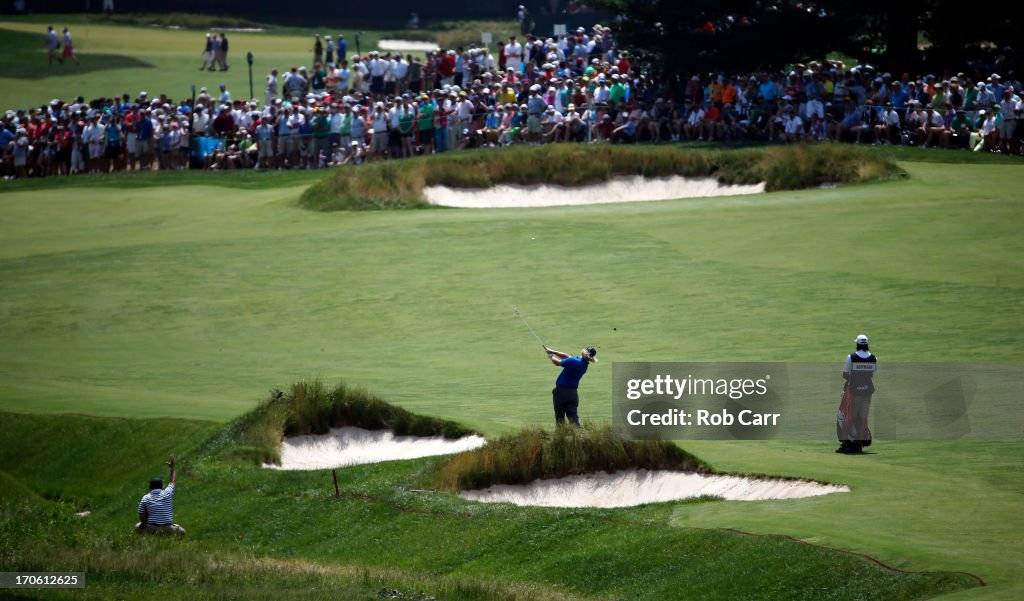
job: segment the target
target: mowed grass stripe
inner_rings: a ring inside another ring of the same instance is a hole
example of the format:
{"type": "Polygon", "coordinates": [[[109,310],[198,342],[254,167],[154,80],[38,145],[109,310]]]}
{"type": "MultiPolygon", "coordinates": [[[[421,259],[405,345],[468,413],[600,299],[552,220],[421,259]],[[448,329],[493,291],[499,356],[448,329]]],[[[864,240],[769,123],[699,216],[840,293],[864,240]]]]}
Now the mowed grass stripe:
{"type": "MultiPolygon", "coordinates": [[[[177,253],[157,261],[144,252],[114,260],[102,253],[97,258],[70,262],[66,277],[27,279],[9,295],[8,330],[19,351],[10,355],[11,393],[39,360],[61,348],[61,367],[40,377],[116,387],[138,379],[130,389],[212,399],[235,390],[241,402],[247,385],[260,392],[292,375],[340,375],[338,369],[364,368],[377,386],[406,389],[410,402],[431,404],[451,396],[449,385],[459,383],[465,402],[501,404],[487,392],[488,382],[467,379],[459,359],[467,355],[485,357],[498,345],[508,370],[487,379],[506,383],[505,398],[527,400],[543,391],[554,371],[538,368],[525,331],[510,317],[514,296],[481,286],[462,283],[458,293],[465,301],[445,300],[447,284],[413,285],[411,269],[398,269],[383,277],[372,269],[390,269],[358,254],[348,258],[371,269],[352,276],[342,267],[321,272],[308,261],[272,267],[261,254],[246,262],[249,267],[226,268],[209,261],[228,249],[219,246],[201,254],[177,253]],[[388,354],[411,354],[417,358],[396,371],[386,362],[388,354]],[[510,380],[539,374],[542,378],[530,387],[512,384],[510,380]],[[383,365],[358,361],[368,351],[385,357],[383,365]],[[58,301],[60,289],[76,290],[74,295],[58,301]],[[441,383],[424,374],[435,369],[441,383]]],[[[752,268],[714,262],[686,262],[666,253],[656,278],[637,276],[602,277],[597,273],[554,270],[549,279],[573,285],[584,298],[600,299],[588,304],[586,315],[563,316],[543,303],[530,303],[531,318],[553,344],[580,346],[575,336],[591,337],[611,361],[638,354],[667,360],[681,353],[693,359],[759,358],[758,352],[748,348],[749,336],[771,340],[773,328],[798,333],[808,319],[828,319],[851,330],[866,325],[857,301],[864,289],[875,289],[886,296],[873,304],[878,311],[868,326],[885,331],[880,340],[912,340],[893,349],[893,358],[912,358],[940,344],[953,332],[964,332],[963,350],[987,354],[1002,344],[1004,353],[1015,352],[1013,334],[984,314],[1018,302],[1014,290],[987,289],[978,315],[963,315],[961,298],[978,288],[954,284],[908,283],[899,280],[752,268]],[[666,297],[661,279],[669,276],[687,289],[677,296],[666,297]],[[947,323],[940,332],[928,326],[934,321],[947,323]],[[917,307],[918,295],[926,295],[931,302],[917,307]],[[734,311],[723,317],[723,303],[734,311]]],[[[826,354],[836,344],[832,330],[817,330],[773,343],[773,356],[781,360],[808,357],[816,347],[826,354]]],[[[589,387],[591,404],[606,397],[602,387],[589,387]]],[[[293,257],[304,251],[283,245],[276,249],[293,257]]],[[[153,411],[185,410],[155,403],[153,411]]],[[[608,370],[594,370],[603,384],[608,370]]],[[[441,269],[418,262],[416,269],[441,269]]],[[[539,291],[557,294],[547,283],[539,291]]]]}
{"type": "MultiPolygon", "coordinates": [[[[1019,239],[1020,201],[994,196],[960,202],[911,196],[909,183],[894,183],[856,188],[766,195],[758,201],[683,201],[596,208],[511,211],[453,211],[317,215],[287,205],[287,191],[153,190],[137,201],[126,191],[75,189],[73,200],[26,192],[4,195],[2,254],[16,257],[24,245],[34,256],[3,260],[2,325],[13,344],[0,353],[11,384],[0,399],[7,409],[61,411],[83,401],[101,413],[124,413],[144,390],[189,402],[153,403],[140,411],[225,419],[242,411],[268,388],[306,376],[347,377],[411,408],[436,407],[445,418],[478,420],[470,425],[502,431],[524,421],[547,420],[546,394],[553,376],[510,310],[518,305],[549,343],[570,349],[593,342],[607,359],[763,359],[769,343],[773,359],[838,360],[852,330],[870,330],[889,359],[937,359],[950,336],[957,337],[961,359],[1019,360],[1022,317],[1019,239]],[[39,381],[55,381],[54,395],[39,395],[39,381]],[[478,375],[472,364],[488,358],[497,364],[478,375]],[[58,382],[82,382],[77,395],[58,382]],[[866,213],[874,227],[857,223],[866,213]]],[[[606,415],[609,370],[597,368],[585,383],[585,411],[606,415]]],[[[1000,166],[987,174],[997,192],[1015,170],[1000,166]]],[[[914,164],[915,181],[937,176],[946,167],[914,164]]]]}

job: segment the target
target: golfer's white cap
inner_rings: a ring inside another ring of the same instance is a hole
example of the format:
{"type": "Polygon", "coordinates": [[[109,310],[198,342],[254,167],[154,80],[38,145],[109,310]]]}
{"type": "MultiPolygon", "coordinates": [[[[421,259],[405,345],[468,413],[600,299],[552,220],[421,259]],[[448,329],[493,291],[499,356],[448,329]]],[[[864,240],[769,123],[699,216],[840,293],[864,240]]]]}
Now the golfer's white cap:
{"type": "Polygon", "coordinates": [[[868,344],[869,340],[868,338],[865,334],[861,334],[856,337],[855,342],[857,344],[868,344]]]}

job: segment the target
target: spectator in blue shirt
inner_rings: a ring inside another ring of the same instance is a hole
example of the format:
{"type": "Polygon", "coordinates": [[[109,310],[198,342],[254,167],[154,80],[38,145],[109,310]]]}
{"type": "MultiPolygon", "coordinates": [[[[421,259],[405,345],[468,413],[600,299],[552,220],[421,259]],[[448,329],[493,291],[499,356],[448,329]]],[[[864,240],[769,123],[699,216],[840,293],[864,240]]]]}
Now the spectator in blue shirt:
{"type": "Polygon", "coordinates": [[[907,91],[902,86],[901,82],[897,81],[892,84],[892,89],[890,97],[890,102],[895,109],[900,110],[904,109],[908,100],[910,99],[907,91]]]}
{"type": "Polygon", "coordinates": [[[764,76],[763,80],[759,87],[759,93],[764,102],[769,103],[775,102],[778,96],[778,87],[774,80],[768,76],[764,76]]]}
{"type": "Polygon", "coordinates": [[[2,153],[4,149],[6,149],[10,142],[15,139],[15,133],[8,127],[0,127],[0,153],[2,153]]]}
{"type": "Polygon", "coordinates": [[[837,142],[842,142],[844,138],[844,134],[851,132],[862,123],[863,116],[855,103],[851,100],[847,100],[842,118],[840,122],[834,125],[833,132],[833,139],[837,142]]]}
{"type": "Polygon", "coordinates": [[[163,488],[163,481],[158,477],[150,480],[150,491],[142,497],[138,506],[139,523],[135,525],[135,532],[139,534],[172,534],[180,536],[185,536],[185,529],[173,522],[173,498],[176,488],[176,464],[175,459],[172,454],[167,464],[170,470],[170,483],[167,488],[163,488]]]}
{"type": "Polygon", "coordinates": [[[154,145],[153,147],[154,125],[151,119],[149,109],[144,109],[141,117],[136,124],[136,128],[138,151],[144,169],[149,169],[153,161],[154,145]]]}
{"type": "Polygon", "coordinates": [[[586,372],[589,364],[597,361],[596,357],[597,351],[592,346],[582,349],[579,358],[545,347],[549,359],[555,366],[562,367],[562,371],[556,381],[555,387],[552,391],[556,425],[564,425],[566,416],[574,426],[579,427],[578,407],[579,403],[578,388],[581,379],[586,372]]]}

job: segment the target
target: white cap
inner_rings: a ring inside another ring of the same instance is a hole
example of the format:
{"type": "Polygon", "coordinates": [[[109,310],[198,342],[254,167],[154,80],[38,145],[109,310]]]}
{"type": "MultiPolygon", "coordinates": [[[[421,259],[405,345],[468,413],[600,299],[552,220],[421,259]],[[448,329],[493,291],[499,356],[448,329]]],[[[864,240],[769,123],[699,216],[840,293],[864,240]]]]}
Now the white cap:
{"type": "Polygon", "coordinates": [[[861,334],[856,337],[855,342],[857,344],[868,344],[869,340],[868,338],[865,334],[861,334]]]}

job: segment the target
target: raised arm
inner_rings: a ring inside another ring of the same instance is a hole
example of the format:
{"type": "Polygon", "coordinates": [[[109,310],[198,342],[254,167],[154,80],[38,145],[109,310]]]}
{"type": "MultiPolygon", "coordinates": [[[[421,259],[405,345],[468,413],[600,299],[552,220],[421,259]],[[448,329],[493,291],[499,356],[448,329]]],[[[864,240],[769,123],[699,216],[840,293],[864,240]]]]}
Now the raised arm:
{"type": "Polygon", "coordinates": [[[171,485],[176,485],[176,463],[174,455],[172,453],[167,464],[170,470],[170,478],[169,478],[171,485]]]}

